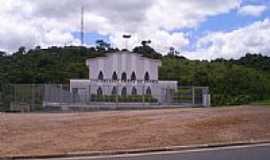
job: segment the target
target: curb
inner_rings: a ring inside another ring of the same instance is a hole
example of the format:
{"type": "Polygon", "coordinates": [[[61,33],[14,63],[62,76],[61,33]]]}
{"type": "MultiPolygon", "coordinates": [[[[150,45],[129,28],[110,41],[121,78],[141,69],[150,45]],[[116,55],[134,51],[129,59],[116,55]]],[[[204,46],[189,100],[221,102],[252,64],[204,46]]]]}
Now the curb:
{"type": "Polygon", "coordinates": [[[115,155],[131,154],[148,153],[152,152],[173,151],[182,151],[198,149],[215,148],[238,146],[251,145],[262,144],[266,144],[270,143],[270,140],[262,140],[254,141],[256,140],[252,140],[250,141],[240,141],[229,143],[219,143],[203,144],[193,145],[181,146],[161,147],[148,148],[138,149],[118,150],[110,151],[102,151],[82,152],[73,152],[60,154],[44,155],[23,156],[5,157],[0,157],[0,160],[7,160],[26,159],[38,159],[59,158],[63,158],[82,157],[94,156],[115,155]]]}

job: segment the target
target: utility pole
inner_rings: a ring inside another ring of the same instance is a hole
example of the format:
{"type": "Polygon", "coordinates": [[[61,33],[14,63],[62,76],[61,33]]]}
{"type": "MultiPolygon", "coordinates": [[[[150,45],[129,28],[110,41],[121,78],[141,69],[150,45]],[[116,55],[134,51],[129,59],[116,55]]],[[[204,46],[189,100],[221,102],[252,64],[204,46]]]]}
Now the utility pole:
{"type": "Polygon", "coordinates": [[[81,40],[81,46],[85,45],[84,44],[84,8],[82,5],[81,10],[81,38],[80,36],[81,40]]]}

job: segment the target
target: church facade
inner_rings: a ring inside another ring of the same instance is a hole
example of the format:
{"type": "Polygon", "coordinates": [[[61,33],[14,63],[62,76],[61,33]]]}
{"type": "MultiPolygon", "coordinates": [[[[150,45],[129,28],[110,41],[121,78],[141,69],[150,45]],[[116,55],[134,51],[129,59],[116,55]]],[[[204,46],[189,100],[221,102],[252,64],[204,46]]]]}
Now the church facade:
{"type": "Polygon", "coordinates": [[[83,97],[91,99],[91,95],[103,96],[104,95],[134,96],[141,95],[146,95],[151,96],[158,100],[158,102],[163,102],[164,94],[164,90],[168,90],[175,91],[177,88],[177,81],[159,81],[158,76],[158,70],[161,65],[161,60],[144,57],[140,54],[130,52],[126,51],[120,51],[122,52],[107,53],[105,57],[100,57],[88,59],[86,63],[89,69],[89,79],[74,79],[70,80],[70,91],[83,97]]]}

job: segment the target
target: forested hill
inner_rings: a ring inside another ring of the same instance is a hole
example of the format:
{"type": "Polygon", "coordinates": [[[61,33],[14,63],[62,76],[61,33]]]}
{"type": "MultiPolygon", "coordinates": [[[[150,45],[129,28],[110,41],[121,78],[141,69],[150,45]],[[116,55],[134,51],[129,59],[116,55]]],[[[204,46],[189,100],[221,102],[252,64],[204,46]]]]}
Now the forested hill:
{"type": "Polygon", "coordinates": [[[231,60],[217,59],[212,62],[223,62],[227,63],[243,65],[249,67],[254,68],[260,70],[266,71],[270,71],[270,57],[264,56],[260,54],[253,54],[247,53],[244,57],[240,57],[242,58],[236,60],[232,59],[231,60]]]}
{"type": "MultiPolygon", "coordinates": [[[[270,58],[265,56],[253,54],[249,54],[237,60],[230,60],[218,59],[210,62],[206,61],[193,61],[180,56],[162,56],[147,46],[146,49],[154,53],[149,54],[144,54],[144,56],[155,58],[160,58],[162,62],[162,66],[159,71],[159,76],[161,80],[177,80],[180,85],[184,85],[209,86],[212,95],[213,103],[217,105],[230,104],[240,104],[263,99],[269,98],[270,92],[270,58]]],[[[94,48],[76,47],[70,47],[61,48],[57,47],[53,47],[46,49],[41,49],[39,46],[25,53],[25,48],[21,48],[16,52],[10,55],[0,51],[0,92],[3,85],[10,83],[69,83],[69,79],[74,78],[88,78],[88,70],[85,64],[85,60],[92,57],[103,56],[107,52],[119,51],[118,49],[104,48],[98,46],[94,48]]],[[[138,47],[133,50],[143,52],[145,48],[143,47],[138,47]]]]}

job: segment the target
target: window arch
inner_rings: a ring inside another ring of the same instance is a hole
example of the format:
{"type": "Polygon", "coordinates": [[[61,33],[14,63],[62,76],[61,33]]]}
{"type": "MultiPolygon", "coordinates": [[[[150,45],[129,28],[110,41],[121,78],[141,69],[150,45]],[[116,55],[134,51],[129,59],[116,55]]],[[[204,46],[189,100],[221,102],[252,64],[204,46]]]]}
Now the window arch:
{"type": "Polygon", "coordinates": [[[112,90],[112,95],[117,95],[117,88],[114,86],[112,90]]]}
{"type": "Polygon", "coordinates": [[[125,87],[123,87],[121,93],[122,96],[126,96],[127,94],[127,88],[125,87]]]}
{"type": "Polygon", "coordinates": [[[118,80],[118,77],[116,72],[114,72],[112,76],[112,80],[118,80]]]}
{"type": "Polygon", "coordinates": [[[152,94],[151,89],[149,86],[146,91],[146,95],[151,95],[152,94]]]}
{"type": "Polygon", "coordinates": [[[136,80],[136,76],[135,72],[132,72],[131,76],[131,80],[134,81],[136,80]]]}
{"type": "Polygon", "coordinates": [[[101,71],[100,71],[98,76],[98,80],[104,80],[103,72],[101,71]]]}
{"type": "Polygon", "coordinates": [[[127,79],[127,74],[124,72],[123,71],[121,78],[121,80],[126,81],[127,79]]]}
{"type": "Polygon", "coordinates": [[[101,96],[102,94],[103,96],[103,92],[101,87],[100,86],[97,90],[97,95],[101,96]]]}
{"type": "Polygon", "coordinates": [[[147,72],[146,71],[144,78],[145,81],[149,81],[150,79],[149,73],[147,72]]]}
{"type": "Polygon", "coordinates": [[[134,87],[133,86],[131,94],[133,95],[137,95],[137,89],[134,87]]]}

